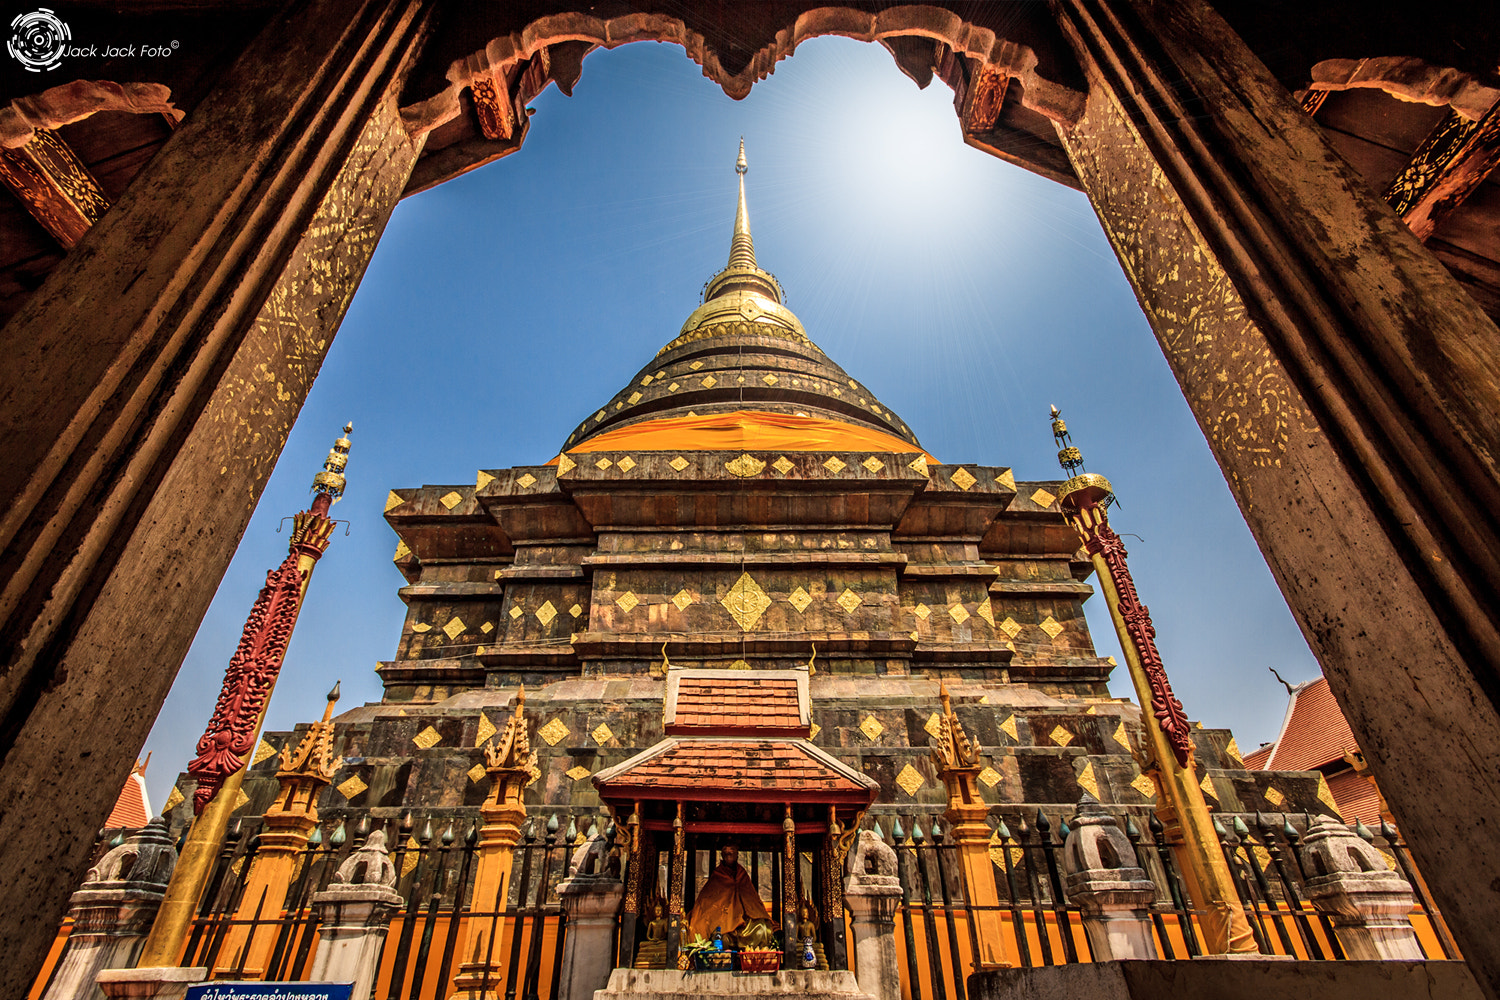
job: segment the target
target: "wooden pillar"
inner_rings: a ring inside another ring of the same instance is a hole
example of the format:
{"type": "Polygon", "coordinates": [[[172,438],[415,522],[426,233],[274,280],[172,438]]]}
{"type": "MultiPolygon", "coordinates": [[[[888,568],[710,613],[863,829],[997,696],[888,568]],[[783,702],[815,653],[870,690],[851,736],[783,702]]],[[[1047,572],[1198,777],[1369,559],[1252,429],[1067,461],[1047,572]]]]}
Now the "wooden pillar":
{"type": "Polygon", "coordinates": [[[618,951],[621,968],[632,968],[641,923],[643,880],[643,835],[641,819],[641,804],[638,800],[634,805],[626,825],[627,862],[626,885],[620,928],[620,941],[618,951]]]}
{"type": "Polygon", "coordinates": [[[680,953],[682,935],[687,926],[684,902],[684,890],[687,856],[684,825],[684,804],[680,800],[676,805],[676,812],[673,822],[673,841],[669,864],[667,955],[667,968],[672,969],[682,969],[685,956],[680,953]]]}
{"type": "Polygon", "coordinates": [[[1500,855],[1489,848],[1488,817],[1500,813],[1500,773],[1472,757],[1472,748],[1500,746],[1500,520],[1500,331],[1362,178],[1341,159],[1279,83],[1203,0],[1053,0],[1053,8],[1090,81],[1085,113],[1058,132],[1232,490],[1388,799],[1479,982],[1491,997],[1500,996],[1500,894],[1471,888],[1500,884],[1500,855]]]}
{"type": "Polygon", "coordinates": [[[796,847],[796,833],[791,804],[785,804],[783,827],[783,838],[781,900],[781,912],[783,935],[783,969],[800,968],[802,952],[797,942],[798,905],[796,885],[799,866],[796,847]]]}
{"type": "Polygon", "coordinates": [[[844,866],[847,853],[857,833],[861,817],[857,817],[848,831],[838,823],[835,806],[829,806],[829,820],[821,857],[821,897],[818,903],[820,909],[822,939],[830,971],[848,969],[846,926],[844,916],[844,866]]]}
{"type": "Polygon", "coordinates": [[[0,797],[0,857],[10,898],[27,900],[28,918],[0,927],[0,994],[22,995],[37,971],[99,828],[156,715],[417,156],[393,103],[402,72],[426,30],[423,0],[296,0],[244,51],[135,181],[0,332],[0,439],[8,443],[0,487],[0,797]]]}

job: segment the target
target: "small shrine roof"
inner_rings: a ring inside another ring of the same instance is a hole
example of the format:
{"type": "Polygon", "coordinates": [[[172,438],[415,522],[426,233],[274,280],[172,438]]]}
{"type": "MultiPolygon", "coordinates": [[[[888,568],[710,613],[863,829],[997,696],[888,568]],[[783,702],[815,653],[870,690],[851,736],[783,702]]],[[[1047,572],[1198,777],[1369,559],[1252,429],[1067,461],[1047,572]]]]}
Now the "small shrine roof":
{"type": "Polygon", "coordinates": [[[736,670],[675,668],[668,671],[667,688],[664,706],[664,729],[670,735],[728,735],[805,737],[810,733],[808,679],[806,670],[736,670]]]}
{"type": "Polygon", "coordinates": [[[135,769],[128,775],[114,806],[104,824],[104,829],[140,829],[150,821],[152,814],[143,774],[146,765],[138,763],[135,769]]]}
{"type": "Polygon", "coordinates": [[[802,739],[668,738],[639,754],[594,776],[593,780],[602,797],[620,799],[856,802],[867,805],[879,793],[878,783],[802,739]]]}
{"type": "Polygon", "coordinates": [[[1282,729],[1269,754],[1260,767],[1266,770],[1302,770],[1322,768],[1332,762],[1341,761],[1346,752],[1356,751],[1358,747],[1349,725],[1336,703],[1324,677],[1294,688],[1282,729]]]}

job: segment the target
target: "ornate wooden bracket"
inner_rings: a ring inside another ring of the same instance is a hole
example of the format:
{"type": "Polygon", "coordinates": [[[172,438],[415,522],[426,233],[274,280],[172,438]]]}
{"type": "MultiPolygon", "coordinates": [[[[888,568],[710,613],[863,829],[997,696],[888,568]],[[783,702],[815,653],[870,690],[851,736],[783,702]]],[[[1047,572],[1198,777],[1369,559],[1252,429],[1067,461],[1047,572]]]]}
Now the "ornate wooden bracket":
{"type": "Polygon", "coordinates": [[[109,207],[110,203],[98,182],[63,139],[55,131],[37,128],[29,142],[17,148],[0,149],[0,180],[24,204],[31,215],[65,248],[72,248],[109,207]]]}

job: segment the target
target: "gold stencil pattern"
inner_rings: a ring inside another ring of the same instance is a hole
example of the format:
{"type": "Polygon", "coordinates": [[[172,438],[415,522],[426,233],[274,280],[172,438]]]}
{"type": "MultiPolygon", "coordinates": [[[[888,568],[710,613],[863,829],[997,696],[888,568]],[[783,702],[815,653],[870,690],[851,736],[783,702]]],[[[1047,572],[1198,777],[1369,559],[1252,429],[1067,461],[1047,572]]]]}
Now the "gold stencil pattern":
{"type": "Polygon", "coordinates": [[[474,746],[478,747],[482,746],[496,734],[497,728],[484,712],[481,712],[475,740],[474,746]]]}
{"type": "Polygon", "coordinates": [[[454,640],[465,631],[466,627],[464,622],[459,617],[455,616],[446,623],[442,630],[448,637],[450,641],[454,640]]]}
{"type": "Polygon", "coordinates": [[[576,765],[564,773],[573,780],[577,781],[589,776],[592,772],[588,768],[581,765],[576,765]]]}
{"type": "Polygon", "coordinates": [[[748,454],[743,454],[737,458],[725,463],[725,468],[734,475],[743,478],[747,478],[758,474],[765,469],[766,463],[748,454]]]}
{"type": "Polygon", "coordinates": [[[581,615],[583,610],[579,604],[575,603],[569,609],[570,616],[576,619],[581,615]]]}
{"type": "Polygon", "coordinates": [[[1016,718],[1013,714],[1008,716],[1004,722],[1000,725],[999,729],[1013,740],[1019,741],[1017,722],[1016,718]]]}
{"type": "Polygon", "coordinates": [[[920,620],[926,620],[929,616],[932,610],[924,604],[918,603],[912,611],[920,620]]]}
{"type": "Polygon", "coordinates": [[[452,491],[439,498],[439,502],[447,509],[452,510],[462,502],[463,498],[461,494],[456,491],[452,491]]]}
{"type": "Polygon", "coordinates": [[[614,736],[613,732],[606,723],[602,723],[592,731],[591,736],[598,744],[602,746],[608,743],[614,736]]]}
{"type": "Polygon", "coordinates": [[[252,758],[252,764],[258,764],[270,757],[275,756],[277,751],[272,747],[263,739],[258,741],[255,752],[252,758]]]}
{"type": "Polygon", "coordinates": [[[517,484],[523,488],[528,489],[532,487],[537,481],[536,477],[529,473],[525,473],[516,480],[517,484]]]}
{"type": "Polygon", "coordinates": [[[1232,735],[1226,747],[1226,753],[1229,758],[1236,766],[1243,767],[1243,758],[1235,739],[1232,735]]]}
{"type": "Polygon", "coordinates": [[[544,627],[549,625],[556,617],[558,613],[552,602],[548,599],[534,614],[544,627]]]}
{"type": "Polygon", "coordinates": [[[812,598],[803,587],[797,586],[788,597],[788,601],[798,613],[803,613],[812,602],[812,598]]]}
{"type": "Polygon", "coordinates": [[[1264,799],[1274,807],[1279,808],[1285,801],[1285,796],[1273,786],[1268,786],[1264,794],[1264,799]]]}
{"type": "Polygon", "coordinates": [[[768,373],[762,377],[762,381],[769,386],[774,386],[778,381],[777,375],[768,373]]]}
{"type": "Polygon", "coordinates": [[[810,728],[809,739],[815,739],[821,730],[821,727],[815,723],[811,723],[810,728]]]}
{"type": "Polygon", "coordinates": [[[493,623],[486,620],[480,627],[481,633],[487,635],[496,628],[493,623]]]}
{"type": "Polygon", "coordinates": [[[831,456],[821,464],[829,472],[836,475],[847,469],[847,464],[835,456],[831,456]]]}
{"type": "Polygon", "coordinates": [[[673,458],[668,464],[673,470],[680,473],[689,466],[689,462],[680,455],[673,458]]]}
{"type": "Polygon", "coordinates": [[[961,490],[966,491],[970,489],[977,480],[966,468],[959,467],[950,477],[953,484],[961,490]]]}
{"type": "Polygon", "coordinates": [[[702,379],[700,384],[705,388],[711,388],[717,384],[717,380],[713,375],[708,375],[702,379]]]}
{"type": "Polygon", "coordinates": [[[1200,783],[1200,787],[1205,794],[1211,796],[1216,800],[1219,798],[1216,792],[1210,775],[1205,772],[1200,783]]]}
{"type": "Polygon", "coordinates": [[[990,599],[986,598],[976,605],[976,614],[983,619],[993,628],[995,623],[992,606],[990,599]]]}
{"type": "Polygon", "coordinates": [[[960,604],[956,603],[948,608],[948,613],[955,623],[961,625],[971,617],[968,611],[960,604]]]}
{"type": "Polygon", "coordinates": [[[885,728],[873,715],[869,715],[862,722],[860,726],[861,730],[872,742],[878,740],[879,736],[884,732],[885,728]]]}
{"type": "Polygon", "coordinates": [[[942,717],[936,712],[932,713],[923,728],[932,738],[937,739],[941,737],[941,727],[942,717]]]}
{"type": "Polygon", "coordinates": [[[433,726],[429,726],[422,731],[417,736],[413,737],[412,742],[420,748],[425,750],[437,745],[441,742],[441,736],[433,726]]]}
{"type": "Polygon", "coordinates": [[[794,467],[792,462],[788,460],[785,456],[781,456],[771,463],[771,467],[784,476],[794,467]]]}
{"type": "Polygon", "coordinates": [[[917,791],[925,784],[923,776],[908,762],[894,780],[910,796],[915,796],[917,791]]]}
{"type": "Polygon", "coordinates": [[[1137,791],[1142,797],[1150,799],[1155,797],[1156,791],[1154,784],[1148,777],[1143,774],[1138,773],[1131,783],[1131,787],[1137,791]]]}
{"type": "Polygon", "coordinates": [[[351,800],[366,790],[367,784],[357,775],[352,775],[337,786],[336,790],[348,800],[351,800]]]}
{"type": "Polygon", "coordinates": [[[1007,616],[999,625],[999,628],[1013,639],[1017,636],[1023,627],[1011,617],[1007,616]]]}
{"type": "Polygon", "coordinates": [[[672,598],[671,603],[680,611],[684,611],[693,601],[692,596],[684,589],[682,589],[672,598]]]}
{"type": "Polygon", "coordinates": [[[524,613],[520,604],[516,604],[510,609],[509,616],[514,620],[519,618],[524,613]]]}
{"type": "Polygon", "coordinates": [[[398,539],[398,545],[393,556],[393,561],[399,562],[411,555],[411,550],[404,541],[398,539]]]}
{"type": "Polygon", "coordinates": [[[873,456],[869,456],[861,464],[866,470],[873,474],[882,471],[885,467],[883,462],[873,456]]]}
{"type": "Polygon", "coordinates": [[[1056,501],[1056,496],[1043,488],[1039,488],[1033,492],[1030,499],[1039,506],[1045,508],[1050,506],[1056,501]]]}
{"type": "Polygon", "coordinates": [[[1123,721],[1120,721],[1112,735],[1113,740],[1127,752],[1132,750],[1126,727],[1123,721]]]}
{"type": "Polygon", "coordinates": [[[1096,799],[1100,797],[1098,781],[1095,775],[1092,761],[1086,761],[1076,778],[1078,785],[1096,799]]]}
{"type": "Polygon", "coordinates": [[[1047,634],[1050,639],[1054,639],[1064,630],[1062,625],[1049,615],[1038,627],[1047,634]]]}
{"type": "Polygon", "coordinates": [[[169,814],[186,799],[179,789],[174,786],[168,796],[163,806],[162,812],[163,816],[169,814]]]}
{"type": "Polygon", "coordinates": [[[558,463],[556,469],[556,474],[560,476],[566,474],[576,467],[576,463],[566,454],[560,454],[558,458],[558,463]]]}
{"type": "Polygon", "coordinates": [[[1075,739],[1073,734],[1061,725],[1057,725],[1049,735],[1049,739],[1055,744],[1066,747],[1075,739]]]}
{"type": "Polygon", "coordinates": [[[634,609],[640,602],[636,595],[632,591],[628,591],[616,599],[615,603],[625,612],[628,613],[634,609]]]}
{"type": "Polygon", "coordinates": [[[405,501],[393,491],[390,491],[386,500],[384,511],[387,512],[403,504],[405,501]]]}
{"type": "Polygon", "coordinates": [[[604,471],[611,467],[613,463],[608,457],[600,457],[594,464],[599,471],[604,471]]]}
{"type": "Polygon", "coordinates": [[[1332,795],[1330,790],[1324,777],[1320,775],[1319,779],[1317,796],[1318,800],[1326,805],[1330,810],[1330,815],[1335,816],[1339,816],[1338,806],[1332,795]]]}
{"type": "Polygon", "coordinates": [[[554,746],[560,741],[569,735],[569,731],[559,718],[554,718],[538,730],[538,734],[547,742],[549,746],[554,746]]]}
{"type": "Polygon", "coordinates": [[[848,614],[853,614],[856,608],[860,607],[861,601],[860,597],[847,587],[836,601],[848,614]]]}
{"type": "Polygon", "coordinates": [[[415,633],[421,634],[430,631],[432,627],[429,623],[419,623],[412,624],[411,630],[415,633]]]}
{"type": "Polygon", "coordinates": [[[995,477],[995,482],[1003,487],[1013,491],[1017,488],[1011,469],[1007,469],[995,477]]]}
{"type": "Polygon", "coordinates": [[[988,788],[992,788],[1001,780],[1002,775],[992,767],[987,766],[978,774],[978,780],[988,788]]]}
{"type": "Polygon", "coordinates": [[[633,458],[629,456],[625,456],[618,461],[617,466],[621,471],[628,473],[635,468],[637,464],[633,458]]]}
{"type": "Polygon", "coordinates": [[[482,470],[478,470],[476,474],[476,491],[484,489],[487,485],[495,480],[495,476],[482,470]]]}
{"type": "Polygon", "coordinates": [[[908,468],[924,476],[930,475],[927,465],[925,456],[920,455],[914,460],[908,464],[908,468]]]}
{"type": "Polygon", "coordinates": [[[643,397],[640,392],[637,391],[632,393],[630,397],[628,397],[628,402],[633,405],[639,402],[643,397]]]}
{"type": "Polygon", "coordinates": [[[753,579],[748,572],[744,572],[723,598],[721,603],[745,633],[752,630],[772,603],[771,599],[753,579]]]}
{"type": "Polygon", "coordinates": [[[468,770],[467,775],[470,782],[477,782],[484,778],[487,772],[483,764],[476,764],[468,770]]]}

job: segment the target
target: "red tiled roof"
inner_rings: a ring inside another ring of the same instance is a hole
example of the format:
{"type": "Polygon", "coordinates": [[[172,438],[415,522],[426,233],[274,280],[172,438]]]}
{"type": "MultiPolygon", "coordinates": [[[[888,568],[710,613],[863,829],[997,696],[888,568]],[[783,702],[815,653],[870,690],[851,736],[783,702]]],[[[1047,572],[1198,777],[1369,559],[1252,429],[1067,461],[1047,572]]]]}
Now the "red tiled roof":
{"type": "Polygon", "coordinates": [[[126,828],[131,829],[140,829],[150,821],[150,809],[143,775],[137,769],[128,776],[116,802],[104,825],[108,829],[126,828]]]}
{"type": "Polygon", "coordinates": [[[872,801],[878,791],[879,784],[801,740],[670,738],[635,757],[597,774],[594,781],[601,793],[665,799],[721,797],[773,801],[826,797],[872,801]]]}
{"type": "Polygon", "coordinates": [[[1296,688],[1283,729],[1265,766],[1269,770],[1309,770],[1343,759],[1344,753],[1358,749],[1355,740],[1323,677],[1296,688]]]}
{"type": "Polygon", "coordinates": [[[749,675],[735,678],[683,676],[678,683],[674,719],[666,726],[669,733],[683,731],[750,732],[774,730],[784,734],[804,732],[808,726],[800,719],[798,682],[791,678],[758,678],[749,675]]]}
{"type": "Polygon", "coordinates": [[[1266,744],[1243,758],[1244,767],[1248,770],[1256,770],[1263,769],[1274,748],[1274,744],[1266,744]]]}
{"type": "Polygon", "coordinates": [[[1351,824],[1357,819],[1372,827],[1377,827],[1380,821],[1379,795],[1372,781],[1350,769],[1326,778],[1327,784],[1345,822],[1351,824]]]}

